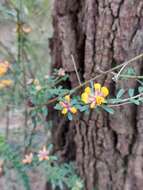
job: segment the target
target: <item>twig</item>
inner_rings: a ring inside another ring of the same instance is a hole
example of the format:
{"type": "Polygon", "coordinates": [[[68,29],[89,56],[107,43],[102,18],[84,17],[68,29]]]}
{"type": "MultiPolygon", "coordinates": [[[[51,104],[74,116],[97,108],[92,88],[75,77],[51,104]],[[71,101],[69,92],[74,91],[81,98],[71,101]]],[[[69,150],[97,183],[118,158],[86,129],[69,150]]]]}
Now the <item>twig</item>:
{"type": "Polygon", "coordinates": [[[76,65],[75,60],[72,54],[71,55],[71,56],[74,67],[78,81],[80,86],[81,86],[82,83],[81,82],[79,74],[77,70],[77,66],[76,65]]]}
{"type": "MultiPolygon", "coordinates": [[[[133,79],[143,79],[143,76],[139,75],[128,75],[122,74],[118,77],[128,78],[133,79]]],[[[116,75],[118,74],[114,72],[110,72],[112,73],[111,74],[116,75]]]]}
{"type": "MultiPolygon", "coordinates": [[[[125,105],[132,104],[132,102],[128,102],[130,101],[127,102],[115,104],[111,104],[107,106],[109,107],[116,107],[125,105]]],[[[139,99],[142,100],[143,100],[143,99],[139,99]]]]}
{"type": "Polygon", "coordinates": [[[133,103],[128,100],[130,100],[141,97],[142,95],[143,97],[143,93],[141,93],[132,97],[120,100],[120,103],[116,104],[111,104],[107,106],[111,107],[115,107],[128,104],[133,103]]]}
{"type": "MultiPolygon", "coordinates": [[[[106,71],[92,78],[91,79],[84,82],[79,85],[73,89],[71,90],[69,94],[71,95],[77,90],[84,86],[92,81],[93,81],[103,76],[104,75],[105,75],[112,72],[113,71],[114,71],[120,68],[124,65],[128,63],[129,64],[130,64],[139,59],[143,57],[143,53],[139,55],[128,61],[121,64],[106,71]]],[[[50,103],[53,103],[58,100],[58,97],[56,97],[54,98],[49,100],[46,105],[52,104],[50,103]]],[[[45,104],[43,105],[37,105],[37,107],[42,106],[44,106],[45,104]]],[[[65,95],[67,94],[66,92],[65,95]]]]}
{"type": "Polygon", "coordinates": [[[126,66],[132,62],[142,57],[143,55],[143,54],[138,55],[140,56],[135,57],[132,59],[124,63],[122,67],[118,73],[115,77],[116,82],[117,81],[119,77],[119,76],[126,66]]]}
{"type": "Polygon", "coordinates": [[[6,115],[7,113],[6,118],[6,140],[8,140],[9,132],[9,126],[10,122],[9,113],[10,109],[8,104],[6,107],[6,115]]]}

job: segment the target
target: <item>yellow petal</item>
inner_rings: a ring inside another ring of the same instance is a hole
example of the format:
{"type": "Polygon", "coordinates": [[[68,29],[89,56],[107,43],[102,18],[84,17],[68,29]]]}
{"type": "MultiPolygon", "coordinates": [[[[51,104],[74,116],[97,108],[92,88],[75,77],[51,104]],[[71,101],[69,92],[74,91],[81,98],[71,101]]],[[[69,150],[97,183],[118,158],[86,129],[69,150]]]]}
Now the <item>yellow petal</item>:
{"type": "Polygon", "coordinates": [[[0,66],[0,76],[2,76],[6,74],[7,70],[7,68],[5,67],[0,66]]]}
{"type": "Polygon", "coordinates": [[[1,83],[5,86],[7,87],[12,85],[13,81],[11,80],[2,80],[1,83]]]}
{"type": "Polygon", "coordinates": [[[96,96],[96,104],[99,105],[103,104],[105,101],[104,97],[100,96],[96,96]]]}
{"type": "Polygon", "coordinates": [[[77,113],[77,109],[74,107],[73,106],[70,110],[73,114],[77,113]]]}
{"type": "Polygon", "coordinates": [[[81,99],[82,101],[87,104],[88,102],[88,93],[84,92],[83,94],[82,92],[81,99]]]}
{"type": "Polygon", "coordinates": [[[38,79],[34,79],[33,82],[34,85],[40,85],[40,83],[38,79]]]}
{"type": "Polygon", "coordinates": [[[4,84],[0,83],[0,89],[2,89],[6,86],[4,84]]]}
{"type": "Polygon", "coordinates": [[[86,93],[89,94],[91,93],[91,88],[90,87],[86,87],[85,90],[86,93]]]}
{"type": "Polygon", "coordinates": [[[67,108],[63,108],[62,112],[60,112],[64,115],[67,114],[68,110],[67,108]]]}
{"type": "Polygon", "coordinates": [[[70,95],[67,95],[64,97],[67,102],[70,102],[70,95]]]}
{"type": "Polygon", "coordinates": [[[94,86],[95,90],[99,90],[99,92],[101,88],[101,84],[98,83],[94,83],[94,86]]]}
{"type": "Polygon", "coordinates": [[[90,108],[93,109],[94,109],[96,105],[95,102],[93,102],[90,104],[90,108]]]}
{"type": "Polygon", "coordinates": [[[104,96],[105,97],[109,95],[109,91],[107,87],[103,87],[102,86],[101,91],[104,96]]]}

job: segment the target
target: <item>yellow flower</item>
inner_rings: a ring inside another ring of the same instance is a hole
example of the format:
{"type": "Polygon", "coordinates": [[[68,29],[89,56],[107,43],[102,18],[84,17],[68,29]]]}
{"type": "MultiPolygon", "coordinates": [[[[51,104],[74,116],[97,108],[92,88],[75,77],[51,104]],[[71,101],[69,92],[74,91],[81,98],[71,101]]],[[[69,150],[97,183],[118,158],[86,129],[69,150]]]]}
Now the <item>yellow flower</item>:
{"type": "Polygon", "coordinates": [[[99,90],[99,92],[101,88],[101,84],[98,83],[94,83],[94,86],[95,90],[99,90]]]}
{"type": "Polygon", "coordinates": [[[0,89],[2,89],[6,86],[4,84],[0,83],[0,89]]]}
{"type": "Polygon", "coordinates": [[[23,164],[31,164],[33,159],[33,153],[31,153],[27,155],[26,154],[23,160],[22,161],[23,164]]]}
{"type": "Polygon", "coordinates": [[[108,88],[104,87],[102,87],[101,90],[102,94],[103,92],[104,97],[108,96],[109,95],[109,91],[108,88]]]}
{"type": "Polygon", "coordinates": [[[64,116],[65,115],[69,112],[73,113],[73,114],[77,113],[77,109],[72,105],[70,95],[66,95],[64,98],[64,101],[60,101],[59,103],[62,108],[61,112],[64,116]]]}
{"type": "Polygon", "coordinates": [[[38,155],[39,161],[48,160],[49,160],[49,152],[46,148],[46,146],[43,146],[42,150],[39,151],[38,155]]]}
{"type": "Polygon", "coordinates": [[[90,87],[86,87],[85,90],[86,93],[89,94],[91,93],[91,88],[90,87]]]}
{"type": "Polygon", "coordinates": [[[1,80],[0,83],[4,85],[6,87],[8,87],[12,85],[13,81],[11,80],[1,80]]]}
{"type": "Polygon", "coordinates": [[[81,100],[86,104],[89,104],[91,109],[95,108],[97,106],[101,105],[101,104],[105,103],[105,97],[108,96],[109,92],[108,88],[103,86],[103,87],[100,86],[102,85],[98,83],[94,83],[94,89],[92,89],[92,91],[90,87],[86,87],[84,91],[81,96],[81,100]]]}
{"type": "Polygon", "coordinates": [[[89,94],[85,92],[83,94],[82,92],[81,99],[86,105],[88,102],[88,100],[89,94]]]}
{"type": "Polygon", "coordinates": [[[0,76],[4,76],[7,72],[9,67],[10,67],[10,64],[6,61],[2,61],[4,62],[0,62],[0,76]]]}
{"type": "Polygon", "coordinates": [[[68,109],[67,108],[63,108],[61,113],[64,115],[66,115],[68,111],[68,109]]]}
{"type": "Polygon", "coordinates": [[[70,100],[70,95],[67,95],[63,98],[68,102],[70,102],[71,98],[70,100]]]}
{"type": "Polygon", "coordinates": [[[105,103],[105,99],[101,96],[96,96],[96,103],[97,105],[101,105],[101,104],[105,103]]]}
{"type": "Polygon", "coordinates": [[[2,76],[6,74],[7,70],[7,68],[3,67],[0,66],[0,76],[2,76]]]}
{"type": "Polygon", "coordinates": [[[40,85],[40,83],[38,79],[34,79],[33,82],[33,84],[37,86],[38,85],[40,85]]]}
{"type": "Polygon", "coordinates": [[[93,109],[96,107],[96,103],[94,102],[93,101],[90,105],[90,108],[93,109]]]}
{"type": "Polygon", "coordinates": [[[75,107],[71,107],[70,111],[74,114],[78,113],[77,112],[77,109],[75,107]]]}

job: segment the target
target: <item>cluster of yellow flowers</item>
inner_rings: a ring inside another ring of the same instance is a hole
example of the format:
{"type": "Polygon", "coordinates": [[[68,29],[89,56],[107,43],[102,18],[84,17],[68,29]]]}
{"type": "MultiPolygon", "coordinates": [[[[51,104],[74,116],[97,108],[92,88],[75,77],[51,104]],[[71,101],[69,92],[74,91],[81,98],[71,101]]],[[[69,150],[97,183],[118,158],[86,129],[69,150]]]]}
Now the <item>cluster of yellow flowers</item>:
{"type": "MultiPolygon", "coordinates": [[[[1,62],[0,63],[0,77],[2,77],[7,73],[9,68],[10,68],[10,66],[9,62],[5,61],[1,62]]],[[[6,87],[10,87],[12,84],[13,83],[12,80],[8,79],[4,79],[6,80],[0,80],[0,89],[2,89],[6,87]]]]}
{"type": "MultiPolygon", "coordinates": [[[[46,146],[43,146],[42,150],[39,151],[38,156],[39,161],[49,160],[49,152],[46,148],[46,146]]],[[[31,164],[33,160],[33,153],[29,153],[28,155],[27,153],[22,161],[23,164],[31,164]]]]}
{"type": "Polygon", "coordinates": [[[105,103],[105,98],[108,96],[109,92],[108,88],[103,86],[102,88],[101,84],[97,83],[94,83],[94,89],[90,88],[91,87],[86,87],[84,91],[81,96],[81,99],[85,104],[89,104],[91,109],[93,109],[97,106],[101,105],[101,104],[105,103]]]}
{"type": "Polygon", "coordinates": [[[77,109],[73,106],[72,107],[71,100],[71,99],[69,95],[67,95],[64,97],[64,101],[59,102],[60,106],[61,104],[62,109],[61,113],[65,115],[66,114],[69,112],[74,113],[72,114],[76,114],[77,113],[77,109]]]}
{"type": "MultiPolygon", "coordinates": [[[[93,87],[89,87],[89,86],[85,88],[83,94],[82,92],[81,97],[82,105],[79,100],[79,102],[75,100],[71,100],[70,95],[66,95],[64,98],[64,100],[59,102],[60,107],[59,108],[62,114],[66,115],[67,114],[75,114],[77,113],[77,109],[82,110],[83,110],[82,106],[84,102],[85,105],[89,105],[91,109],[93,109],[97,107],[95,106],[99,106],[105,103],[106,103],[106,98],[109,94],[109,92],[108,88],[104,86],[102,88],[101,84],[97,83],[95,83],[94,82],[93,87]]],[[[87,106],[85,110],[89,108],[87,106]]],[[[58,110],[58,107],[57,108],[58,110]]]]}

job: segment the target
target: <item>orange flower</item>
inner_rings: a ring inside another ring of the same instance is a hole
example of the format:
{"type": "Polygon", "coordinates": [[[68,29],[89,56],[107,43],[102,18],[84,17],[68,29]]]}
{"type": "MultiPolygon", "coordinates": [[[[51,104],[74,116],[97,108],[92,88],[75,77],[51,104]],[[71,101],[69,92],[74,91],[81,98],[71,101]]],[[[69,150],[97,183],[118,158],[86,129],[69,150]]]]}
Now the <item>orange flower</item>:
{"type": "Polygon", "coordinates": [[[65,70],[62,68],[61,67],[58,71],[58,76],[65,76],[65,70]]]}
{"type": "Polygon", "coordinates": [[[0,89],[2,89],[6,87],[10,87],[12,85],[13,81],[11,80],[0,80],[0,89]]]}
{"type": "Polygon", "coordinates": [[[10,64],[6,61],[2,61],[4,62],[0,62],[0,76],[4,76],[7,72],[10,66],[10,64]]]}
{"type": "Polygon", "coordinates": [[[23,25],[22,30],[23,32],[27,34],[32,32],[32,28],[28,26],[23,25]]]}
{"type": "Polygon", "coordinates": [[[46,148],[46,146],[43,146],[42,150],[39,151],[38,155],[39,161],[48,160],[49,160],[49,152],[46,148]]]}
{"type": "Polygon", "coordinates": [[[32,153],[25,155],[24,159],[22,161],[23,164],[31,164],[33,159],[33,153],[32,153]]]}
{"type": "Polygon", "coordinates": [[[1,80],[0,83],[4,85],[6,87],[8,87],[12,85],[13,81],[11,80],[1,80]]]}

